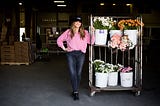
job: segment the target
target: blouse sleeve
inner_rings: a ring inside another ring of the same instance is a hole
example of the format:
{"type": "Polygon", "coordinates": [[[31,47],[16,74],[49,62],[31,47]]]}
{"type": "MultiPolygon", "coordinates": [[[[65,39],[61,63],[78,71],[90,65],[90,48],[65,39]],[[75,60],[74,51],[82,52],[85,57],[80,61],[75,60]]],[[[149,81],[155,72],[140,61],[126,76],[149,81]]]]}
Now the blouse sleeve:
{"type": "Polygon", "coordinates": [[[66,41],[69,30],[68,28],[67,30],[60,35],[57,39],[57,45],[62,48],[64,47],[64,46],[63,42],[66,41]]]}

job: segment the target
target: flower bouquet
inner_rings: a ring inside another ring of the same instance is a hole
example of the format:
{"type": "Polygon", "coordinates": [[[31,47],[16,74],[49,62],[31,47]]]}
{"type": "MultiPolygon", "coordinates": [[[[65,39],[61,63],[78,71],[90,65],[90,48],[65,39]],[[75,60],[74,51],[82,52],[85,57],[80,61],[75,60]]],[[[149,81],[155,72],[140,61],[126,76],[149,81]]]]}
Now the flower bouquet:
{"type": "Polygon", "coordinates": [[[112,21],[113,19],[109,17],[94,17],[93,20],[93,27],[96,29],[107,29],[111,28],[112,24],[112,21]]]}
{"type": "Polygon", "coordinates": [[[132,69],[129,65],[128,67],[124,67],[119,71],[124,73],[131,72],[132,69]]]}
{"type": "Polygon", "coordinates": [[[112,65],[114,64],[109,64],[108,62],[108,69],[110,70],[108,76],[108,85],[111,86],[117,86],[118,82],[118,73],[123,67],[124,66],[120,64],[112,65]]]}
{"type": "Polygon", "coordinates": [[[95,72],[95,86],[98,87],[106,87],[107,86],[108,76],[108,72],[109,71],[105,70],[105,62],[99,59],[95,59],[97,60],[94,60],[92,64],[93,64],[95,72]]]}
{"type": "Polygon", "coordinates": [[[128,19],[124,20],[125,19],[121,20],[118,22],[118,27],[122,30],[131,30],[136,29],[141,26],[144,26],[144,23],[141,22],[137,19],[128,19]]]}
{"type": "Polygon", "coordinates": [[[125,67],[120,70],[120,74],[121,86],[126,87],[132,87],[133,85],[133,71],[130,71],[133,69],[129,66],[127,67],[125,67]]]}
{"type": "Polygon", "coordinates": [[[127,37],[129,36],[125,35],[121,36],[122,35],[115,33],[117,34],[114,34],[111,38],[109,42],[108,40],[108,46],[112,48],[116,48],[122,50],[120,51],[124,51],[128,48],[133,48],[131,47],[135,45],[132,44],[132,41],[127,37]]]}
{"type": "Polygon", "coordinates": [[[95,59],[97,60],[94,60],[92,64],[93,64],[95,71],[96,72],[107,73],[104,69],[105,62],[99,59],[95,59]]]}
{"type": "Polygon", "coordinates": [[[95,44],[98,45],[106,45],[107,40],[108,30],[111,26],[112,24],[111,25],[112,18],[108,17],[94,17],[93,20],[93,26],[95,29],[95,44]]]}

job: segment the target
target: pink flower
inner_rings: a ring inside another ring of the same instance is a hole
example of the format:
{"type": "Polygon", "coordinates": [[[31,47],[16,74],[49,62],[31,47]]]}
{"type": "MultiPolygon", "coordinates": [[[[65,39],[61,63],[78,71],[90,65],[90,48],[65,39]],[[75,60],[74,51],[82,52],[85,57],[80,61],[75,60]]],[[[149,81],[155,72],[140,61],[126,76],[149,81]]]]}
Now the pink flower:
{"type": "Polygon", "coordinates": [[[125,67],[121,69],[121,72],[127,73],[125,72],[129,72],[133,69],[129,66],[127,67],[125,67]]]}
{"type": "Polygon", "coordinates": [[[120,45],[119,46],[120,50],[125,51],[128,46],[128,43],[126,42],[121,41],[120,45]]]}
{"type": "Polygon", "coordinates": [[[108,45],[109,46],[113,48],[115,48],[119,46],[121,39],[121,35],[116,33],[111,37],[111,39],[108,45]]]}
{"type": "Polygon", "coordinates": [[[108,46],[113,48],[117,48],[121,50],[122,51],[124,51],[128,48],[132,46],[133,46],[131,40],[127,37],[129,36],[125,35],[121,36],[120,34],[116,33],[110,38],[112,39],[108,42],[108,46]]]}

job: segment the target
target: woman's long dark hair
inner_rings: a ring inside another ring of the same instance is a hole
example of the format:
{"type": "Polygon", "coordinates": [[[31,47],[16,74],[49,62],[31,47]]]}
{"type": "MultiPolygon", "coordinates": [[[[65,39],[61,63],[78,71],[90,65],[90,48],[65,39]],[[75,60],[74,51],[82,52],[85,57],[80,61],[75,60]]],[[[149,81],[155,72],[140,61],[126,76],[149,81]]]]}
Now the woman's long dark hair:
{"type": "MultiPolygon", "coordinates": [[[[85,37],[85,33],[84,28],[82,22],[80,28],[79,26],[79,31],[78,32],[80,33],[80,37],[83,39],[85,37]]],[[[70,30],[71,32],[71,36],[70,34],[71,38],[74,36],[75,32],[74,21],[71,25],[70,30]]]]}

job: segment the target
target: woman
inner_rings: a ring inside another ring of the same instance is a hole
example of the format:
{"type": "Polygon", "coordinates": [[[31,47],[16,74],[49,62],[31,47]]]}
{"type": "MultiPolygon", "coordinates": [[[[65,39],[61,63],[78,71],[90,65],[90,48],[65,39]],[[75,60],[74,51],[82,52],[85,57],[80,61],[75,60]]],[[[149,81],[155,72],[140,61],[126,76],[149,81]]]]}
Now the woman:
{"type": "Polygon", "coordinates": [[[72,95],[74,100],[79,100],[79,87],[81,78],[81,74],[83,66],[84,61],[85,59],[85,55],[87,47],[87,44],[94,43],[94,36],[91,37],[89,33],[87,30],[85,30],[82,24],[82,20],[81,17],[75,17],[72,22],[71,25],[70,29],[68,29],[65,31],[58,37],[57,42],[58,46],[62,48],[65,52],[66,51],[67,60],[69,69],[70,76],[72,88],[72,95]],[[67,44],[67,47],[64,46],[64,42],[68,43],[67,44]],[[90,37],[91,38],[93,39],[91,41],[90,37]]]}

